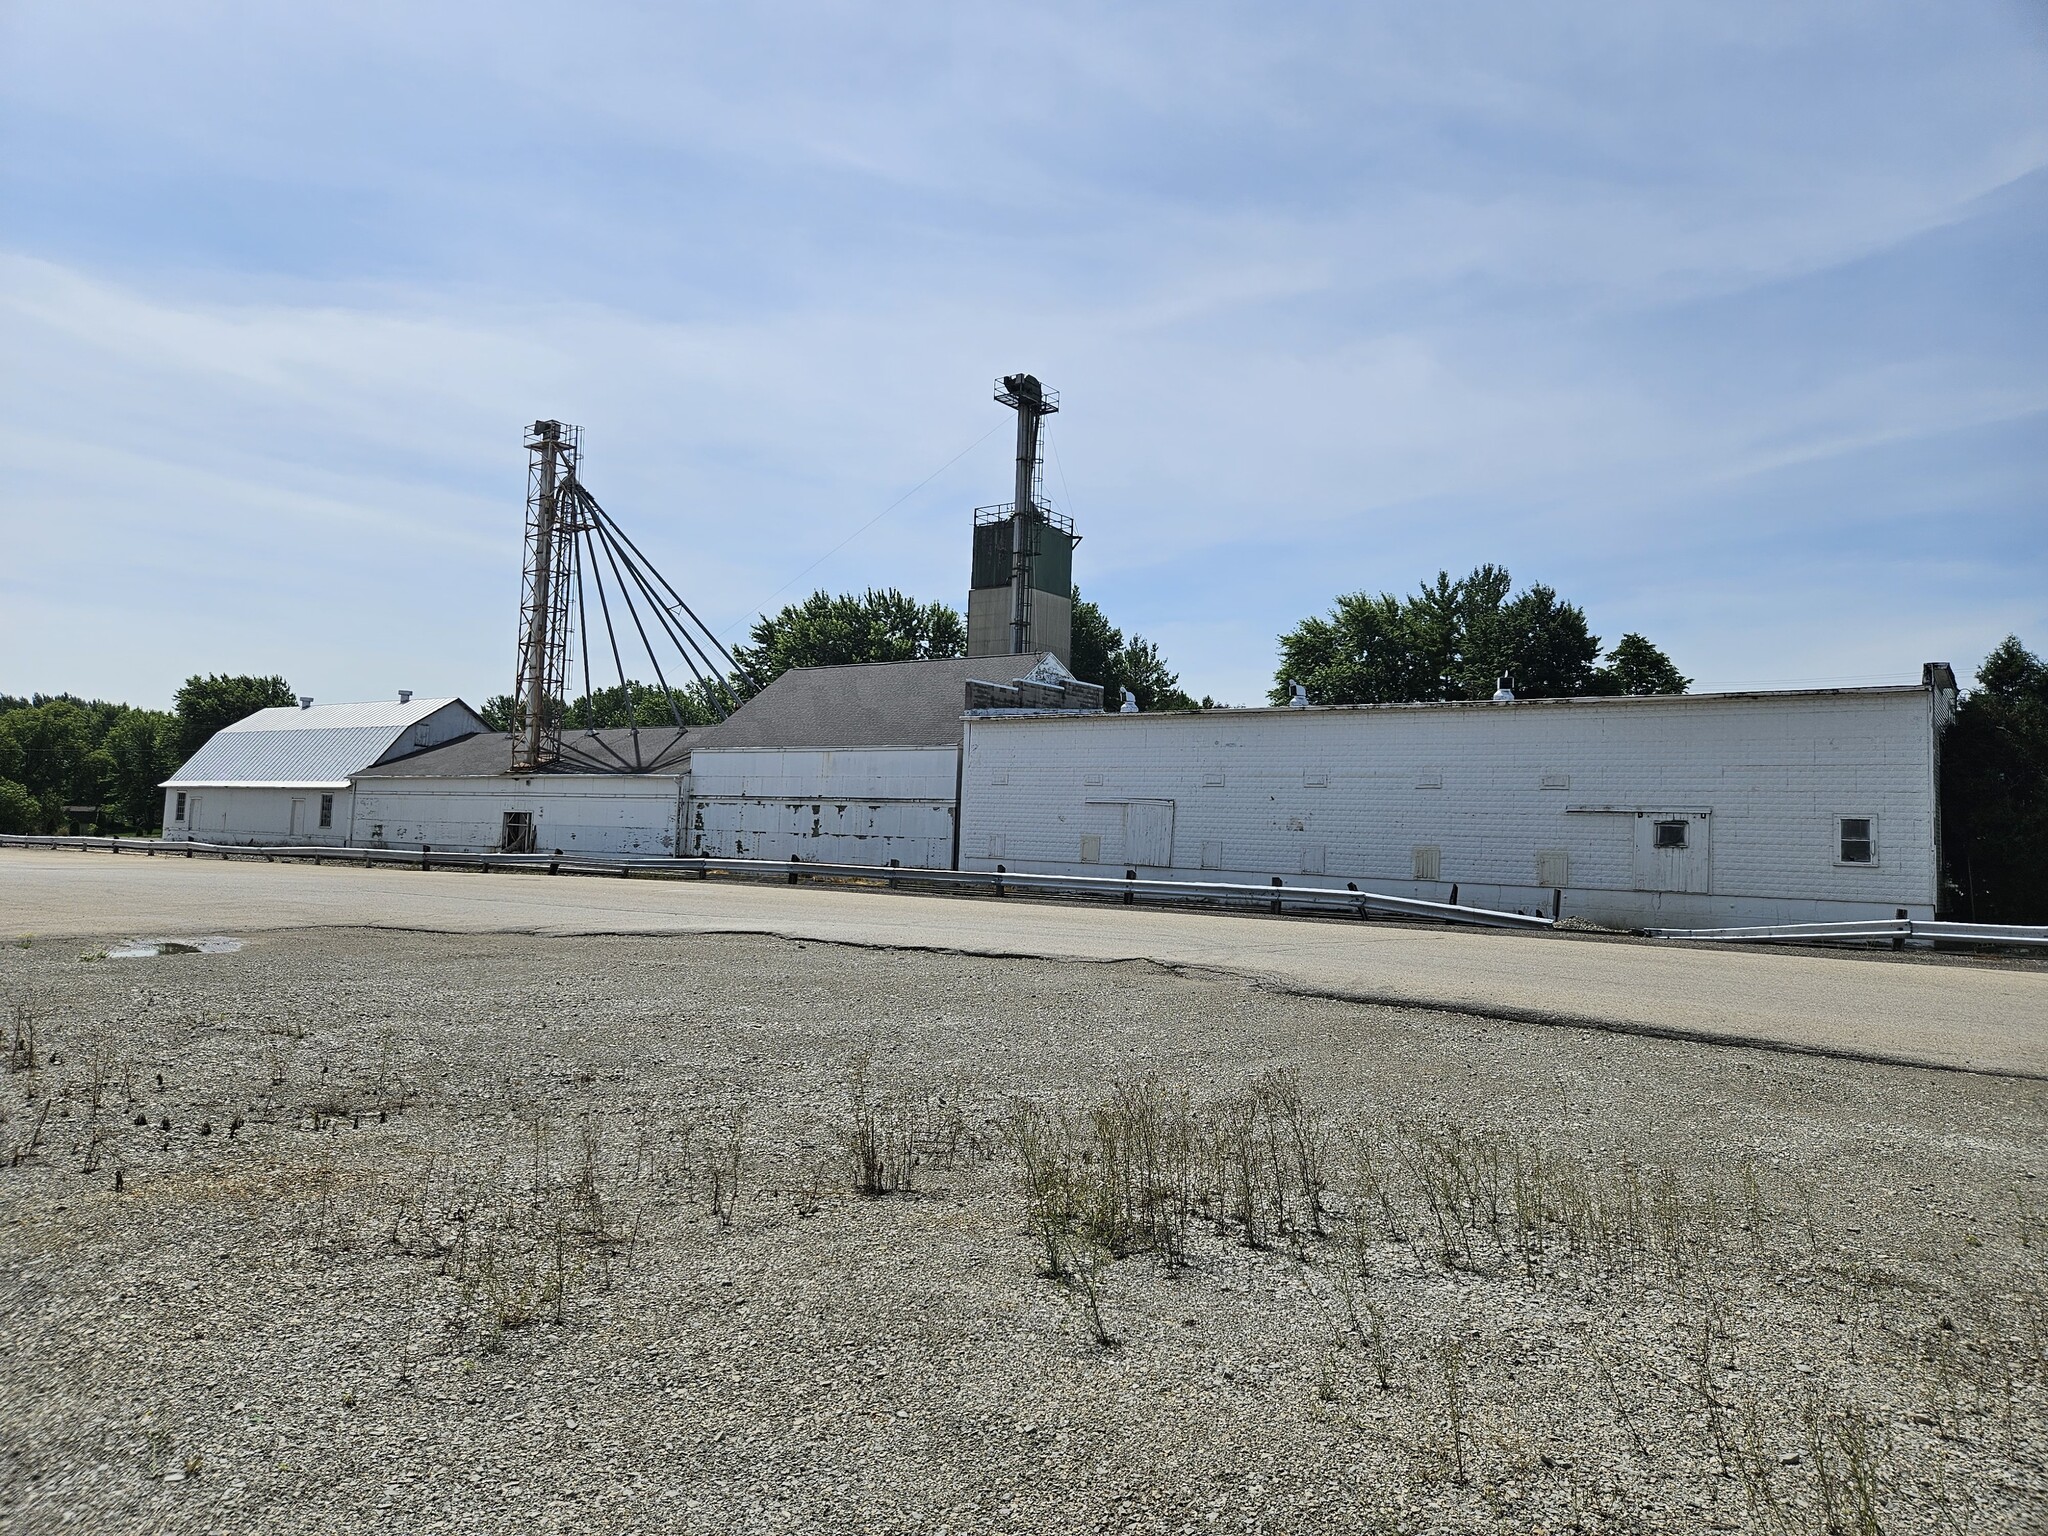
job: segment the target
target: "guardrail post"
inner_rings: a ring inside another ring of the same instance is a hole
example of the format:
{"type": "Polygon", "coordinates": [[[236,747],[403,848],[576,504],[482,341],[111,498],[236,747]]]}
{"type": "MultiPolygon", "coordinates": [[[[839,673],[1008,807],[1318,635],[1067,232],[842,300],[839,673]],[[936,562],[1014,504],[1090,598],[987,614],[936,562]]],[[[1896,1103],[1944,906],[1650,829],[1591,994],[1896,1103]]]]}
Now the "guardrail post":
{"type": "Polygon", "coordinates": [[[422,844],[420,866],[423,871],[429,869],[429,856],[431,852],[431,845],[422,844]]]}
{"type": "MultiPolygon", "coordinates": [[[[1134,904],[1134,891],[1127,888],[1123,895],[1123,904],[1129,906],[1134,904]]],[[[1136,873],[1134,869],[1126,868],[1125,877],[1126,882],[1134,882],[1136,878],[1136,873]]]]}
{"type": "Polygon", "coordinates": [[[630,878],[631,870],[631,866],[622,864],[619,872],[622,879],[630,878]]]}
{"type": "Polygon", "coordinates": [[[1453,883],[1449,894],[1448,905],[1455,906],[1459,905],[1459,887],[1457,883],[1453,883]]]}
{"type": "Polygon", "coordinates": [[[789,859],[790,868],[787,879],[787,884],[794,885],[798,883],[799,877],[797,866],[799,862],[799,856],[792,854],[789,859]]]}
{"type": "MultiPolygon", "coordinates": [[[[1360,919],[1367,919],[1370,915],[1370,907],[1367,901],[1362,898],[1358,904],[1358,915],[1360,919]]],[[[1359,890],[1356,882],[1347,882],[1346,890],[1355,893],[1359,890]]]]}
{"type": "Polygon", "coordinates": [[[561,849],[552,849],[548,870],[549,875],[558,874],[561,849]]]}
{"type": "MultiPolygon", "coordinates": [[[[1276,897],[1270,902],[1270,910],[1273,915],[1279,915],[1282,910],[1282,904],[1280,898],[1276,897]]],[[[1283,887],[1283,880],[1279,877],[1271,877],[1271,884],[1276,890],[1283,887]]]]}
{"type": "MultiPolygon", "coordinates": [[[[1896,909],[1896,917],[1907,924],[1906,932],[1910,934],[1910,921],[1908,909],[1896,909]]],[[[1894,938],[1891,946],[1894,951],[1902,951],[1905,946],[1905,933],[1894,938]]]]}
{"type": "Polygon", "coordinates": [[[996,877],[993,888],[995,897],[1002,898],[1007,894],[1002,876],[1006,873],[1006,866],[999,863],[996,867],[996,877]]]}
{"type": "MultiPolygon", "coordinates": [[[[887,886],[891,889],[897,888],[897,879],[892,875],[887,878],[887,886]]],[[[892,858],[889,862],[888,866],[892,871],[900,867],[900,860],[892,858]]]]}
{"type": "Polygon", "coordinates": [[[1557,921],[1561,915],[1562,892],[1560,887],[1559,889],[1553,889],[1553,908],[1551,916],[1553,922],[1557,921]]]}

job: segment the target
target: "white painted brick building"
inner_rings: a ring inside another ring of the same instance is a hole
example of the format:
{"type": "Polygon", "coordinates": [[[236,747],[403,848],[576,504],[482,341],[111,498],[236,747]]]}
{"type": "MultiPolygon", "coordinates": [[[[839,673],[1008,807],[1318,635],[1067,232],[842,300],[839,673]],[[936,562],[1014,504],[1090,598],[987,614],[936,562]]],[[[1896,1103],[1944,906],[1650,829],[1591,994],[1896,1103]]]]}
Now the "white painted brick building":
{"type": "Polygon", "coordinates": [[[1953,676],[1937,663],[1921,686],[1770,693],[1223,711],[1152,715],[975,717],[966,722],[960,819],[961,867],[1052,873],[1122,874],[1342,886],[1506,909],[1553,911],[1620,926],[1702,926],[1889,915],[1933,916],[1938,890],[1937,738],[1953,701],[1953,676]]]}

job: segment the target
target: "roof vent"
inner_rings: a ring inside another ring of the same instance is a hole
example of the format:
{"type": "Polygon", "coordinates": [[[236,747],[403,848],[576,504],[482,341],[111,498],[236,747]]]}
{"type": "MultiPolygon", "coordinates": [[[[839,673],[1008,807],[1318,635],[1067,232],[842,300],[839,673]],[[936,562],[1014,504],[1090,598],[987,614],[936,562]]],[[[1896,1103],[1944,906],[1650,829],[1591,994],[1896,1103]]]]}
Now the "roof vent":
{"type": "Polygon", "coordinates": [[[1121,689],[1122,701],[1119,713],[1139,713],[1139,706],[1135,695],[1129,688],[1121,689]]]}
{"type": "Polygon", "coordinates": [[[1515,697],[1510,684],[1510,676],[1503,672],[1498,678],[1496,691],[1492,696],[1492,702],[1504,702],[1513,701],[1515,697]]]}
{"type": "Polygon", "coordinates": [[[299,705],[302,710],[310,709],[314,702],[312,696],[299,696],[299,705]]]}
{"type": "Polygon", "coordinates": [[[1309,699],[1306,685],[1290,680],[1289,685],[1291,692],[1289,707],[1297,709],[1305,709],[1309,707],[1309,699]]]}
{"type": "Polygon", "coordinates": [[[413,696],[413,691],[408,689],[402,689],[398,691],[398,700],[401,705],[408,704],[413,696]]]}

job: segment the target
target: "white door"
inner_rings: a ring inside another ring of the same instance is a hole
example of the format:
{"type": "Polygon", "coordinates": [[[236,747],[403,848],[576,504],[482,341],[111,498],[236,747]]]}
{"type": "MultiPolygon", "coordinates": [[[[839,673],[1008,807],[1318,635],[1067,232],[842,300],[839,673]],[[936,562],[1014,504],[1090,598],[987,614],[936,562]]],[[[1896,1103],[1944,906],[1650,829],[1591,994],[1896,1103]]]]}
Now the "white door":
{"type": "Polygon", "coordinates": [[[1172,863],[1174,801],[1169,800],[1126,801],[1124,808],[1124,851],[1126,863],[1136,867],[1169,868],[1172,863]]]}
{"type": "Polygon", "coordinates": [[[290,802],[289,823],[289,836],[295,839],[301,836],[304,829],[305,800],[301,797],[293,797],[290,802]]]}
{"type": "Polygon", "coordinates": [[[1709,891],[1710,863],[1709,814],[1698,811],[1636,812],[1634,846],[1634,888],[1640,890],[1700,893],[1709,891]]]}
{"type": "Polygon", "coordinates": [[[197,793],[189,795],[186,825],[188,838],[195,840],[204,840],[201,819],[203,797],[197,793]]]}

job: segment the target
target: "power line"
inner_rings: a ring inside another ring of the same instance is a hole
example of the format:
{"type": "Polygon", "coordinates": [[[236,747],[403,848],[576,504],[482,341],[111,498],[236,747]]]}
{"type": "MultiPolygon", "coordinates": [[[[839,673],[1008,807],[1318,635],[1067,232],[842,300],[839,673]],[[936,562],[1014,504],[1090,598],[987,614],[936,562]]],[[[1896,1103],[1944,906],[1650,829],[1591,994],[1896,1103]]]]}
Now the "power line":
{"type": "MultiPolygon", "coordinates": [[[[826,552],[794,575],[766,598],[756,611],[764,614],[771,603],[933,481],[1000,430],[1002,422],[995,426],[964,448],[826,552]]],[[[741,637],[734,635],[735,643],[739,643],[741,637]]]]}

